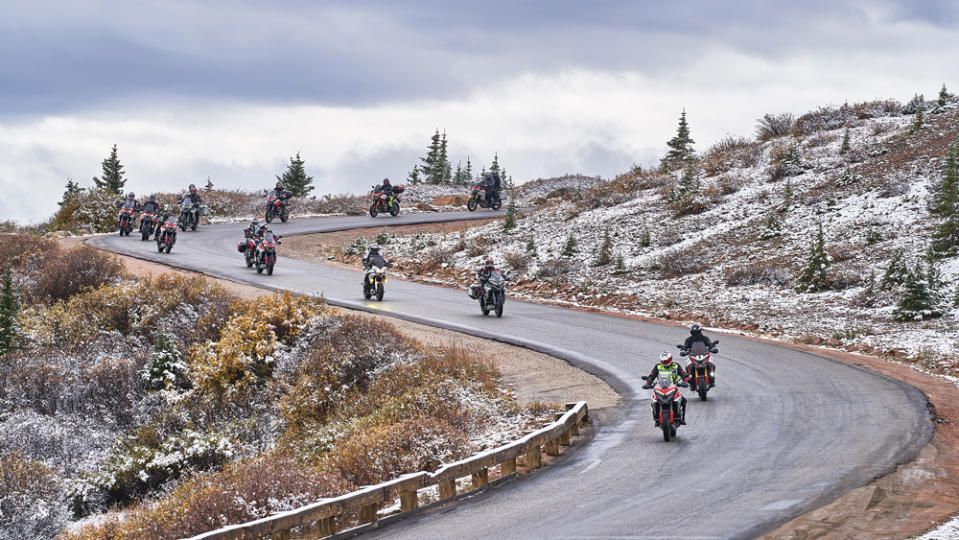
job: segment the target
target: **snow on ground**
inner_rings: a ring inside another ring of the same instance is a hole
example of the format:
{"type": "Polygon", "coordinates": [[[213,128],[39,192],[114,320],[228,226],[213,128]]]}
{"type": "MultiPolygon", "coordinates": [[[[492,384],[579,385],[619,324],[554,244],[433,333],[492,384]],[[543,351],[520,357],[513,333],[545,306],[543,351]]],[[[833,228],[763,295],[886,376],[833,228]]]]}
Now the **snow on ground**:
{"type": "Polygon", "coordinates": [[[700,174],[702,212],[680,212],[667,196],[682,174],[630,173],[605,184],[583,176],[525,183],[528,201],[539,196],[539,207],[519,220],[517,228],[506,233],[498,222],[453,235],[423,233],[393,239],[384,249],[401,263],[400,271],[415,279],[465,287],[487,253],[514,278],[509,295],[631,314],[700,322],[717,327],[740,328],[759,335],[872,353],[887,353],[931,371],[956,373],[959,310],[953,304],[959,273],[959,257],[937,260],[942,282],[943,317],[915,322],[895,322],[892,315],[902,291],[895,286],[883,291],[879,284],[894,254],[901,250],[908,268],[921,264],[938,220],[930,212],[931,200],[941,181],[947,147],[959,136],[959,102],[955,101],[927,117],[919,133],[911,133],[915,115],[885,115],[847,120],[851,150],[841,153],[844,125],[800,137],[787,136],[752,144],[753,162],[731,158],[722,166],[700,174]],[[805,266],[820,223],[832,261],[829,274],[835,285],[818,293],[796,293],[796,280],[805,266]],[[607,230],[611,241],[610,264],[596,265],[607,230]],[[570,237],[577,243],[573,254],[562,255],[570,237]],[[786,174],[773,174],[781,162],[787,164],[786,174]],[[794,148],[798,158],[789,163],[788,149],[794,148]]]}
{"type": "Polygon", "coordinates": [[[954,540],[959,539],[959,515],[957,517],[937,528],[923,535],[916,538],[916,540],[954,540]]]}

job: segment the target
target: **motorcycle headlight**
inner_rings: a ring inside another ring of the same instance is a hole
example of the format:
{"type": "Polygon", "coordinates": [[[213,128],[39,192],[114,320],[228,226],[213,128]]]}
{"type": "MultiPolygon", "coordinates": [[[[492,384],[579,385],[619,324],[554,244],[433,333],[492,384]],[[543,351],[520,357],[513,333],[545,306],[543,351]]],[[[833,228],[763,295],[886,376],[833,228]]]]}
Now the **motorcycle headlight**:
{"type": "Polygon", "coordinates": [[[376,274],[381,275],[385,273],[385,269],[381,267],[375,267],[374,271],[376,274]]]}

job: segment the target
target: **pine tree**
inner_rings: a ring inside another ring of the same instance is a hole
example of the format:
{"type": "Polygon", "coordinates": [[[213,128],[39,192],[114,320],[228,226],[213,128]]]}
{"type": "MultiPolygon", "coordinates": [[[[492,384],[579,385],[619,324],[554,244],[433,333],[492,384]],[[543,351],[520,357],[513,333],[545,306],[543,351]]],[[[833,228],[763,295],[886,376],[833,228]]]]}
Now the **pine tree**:
{"type": "Polygon", "coordinates": [[[445,130],[444,130],[441,137],[438,159],[438,170],[439,178],[437,183],[449,183],[451,178],[451,166],[448,158],[447,141],[447,136],[445,130]]]}
{"type": "Polygon", "coordinates": [[[612,261],[612,252],[613,242],[610,233],[609,227],[606,227],[604,235],[604,240],[600,248],[594,266],[604,266],[610,264],[612,261]]]}
{"type": "Polygon", "coordinates": [[[150,356],[150,361],[142,373],[142,377],[147,383],[148,388],[155,390],[167,390],[175,388],[187,389],[191,386],[187,376],[188,366],[182,361],[182,356],[174,344],[168,341],[163,333],[157,335],[153,351],[150,356]]]}
{"type": "Polygon", "coordinates": [[[782,198],[782,202],[778,210],[782,213],[786,212],[790,209],[792,205],[793,193],[791,186],[791,180],[787,179],[783,189],[782,198]]]}
{"type": "Polygon", "coordinates": [[[214,189],[214,185],[210,177],[208,175],[207,181],[204,187],[204,191],[208,193],[212,192],[214,189]]]}
{"type": "Polygon", "coordinates": [[[464,184],[465,182],[463,177],[464,175],[461,162],[458,161],[457,166],[452,178],[452,182],[457,185],[464,184]]]}
{"type": "Polygon", "coordinates": [[[13,283],[11,271],[8,266],[3,273],[2,286],[0,289],[0,355],[18,349],[21,341],[20,333],[16,318],[20,307],[16,289],[13,283]]]}
{"type": "Polygon", "coordinates": [[[764,228],[759,237],[760,240],[768,240],[782,235],[782,228],[777,213],[774,212],[769,214],[764,224],[764,228]]]}
{"type": "Polygon", "coordinates": [[[464,175],[466,179],[466,183],[471,185],[474,181],[474,177],[473,177],[471,161],[469,156],[467,156],[466,165],[464,171],[464,175]]]}
{"type": "Polygon", "coordinates": [[[822,224],[820,223],[818,227],[818,231],[815,242],[810,252],[806,267],[799,279],[797,289],[800,292],[819,292],[829,289],[828,269],[831,263],[829,255],[825,252],[825,245],[822,224]]]}
{"type": "Polygon", "coordinates": [[[503,229],[505,231],[509,231],[513,229],[517,226],[517,211],[515,203],[515,200],[510,193],[510,201],[507,208],[506,215],[504,220],[503,229]]]}
{"type": "Polygon", "coordinates": [[[954,254],[959,246],[959,139],[951,147],[946,161],[946,165],[940,188],[934,197],[933,202],[934,211],[942,220],[933,234],[933,245],[939,257],[954,254]]]}
{"type": "Polygon", "coordinates": [[[491,165],[489,170],[491,173],[494,172],[500,173],[500,165],[498,159],[498,153],[494,153],[494,157],[491,165]]]}
{"type": "Polygon", "coordinates": [[[527,242],[526,247],[526,252],[532,256],[536,256],[537,252],[537,248],[536,246],[534,237],[530,236],[527,242]]]}
{"type": "Polygon", "coordinates": [[[850,135],[850,131],[848,127],[846,127],[841,145],[839,152],[840,155],[844,155],[851,150],[850,135]]]}
{"type": "Polygon", "coordinates": [[[420,174],[420,170],[418,166],[414,165],[413,169],[410,172],[407,178],[408,183],[412,185],[418,185],[421,181],[420,174]]]}
{"type": "Polygon", "coordinates": [[[284,187],[288,190],[295,196],[304,196],[314,189],[312,185],[313,177],[306,174],[304,163],[298,151],[296,156],[290,158],[290,163],[287,169],[282,176],[276,175],[277,180],[283,183],[284,187]]]}
{"type": "Polygon", "coordinates": [[[913,133],[917,133],[923,127],[924,121],[924,99],[920,94],[916,103],[916,107],[915,118],[912,126],[910,132],[913,133]]]}
{"type": "Polygon", "coordinates": [[[442,174],[442,165],[440,161],[441,143],[441,136],[438,128],[432,136],[427,155],[421,159],[421,163],[420,168],[424,177],[424,182],[431,184],[436,184],[440,183],[442,174]]]}
{"type": "Polygon", "coordinates": [[[898,303],[896,308],[893,312],[894,319],[898,321],[918,321],[941,316],[942,312],[939,308],[935,293],[929,289],[927,278],[921,266],[917,264],[914,270],[907,273],[904,285],[903,295],[898,303]]]}
{"type": "Polygon", "coordinates": [[[880,290],[888,290],[894,287],[901,285],[905,282],[908,272],[904,262],[904,255],[902,249],[897,249],[894,253],[887,268],[882,277],[879,283],[880,290]]]}
{"type": "Polygon", "coordinates": [[[946,88],[945,82],[942,87],[939,93],[938,98],[937,104],[941,107],[946,105],[948,99],[951,97],[946,88]]]}
{"type": "Polygon", "coordinates": [[[79,194],[84,191],[84,188],[79,187],[79,184],[68,178],[68,179],[62,199],[57,205],[62,206],[75,196],[79,194]]]}
{"type": "Polygon", "coordinates": [[[570,257],[574,255],[577,251],[577,242],[575,237],[570,233],[565,244],[562,252],[562,256],[566,257],[570,257]]]}
{"type": "Polygon", "coordinates": [[[695,141],[691,138],[689,126],[686,119],[686,111],[683,109],[679,122],[676,136],[666,143],[670,149],[661,161],[661,169],[665,172],[676,168],[694,157],[694,152],[693,145],[695,141]]]}
{"type": "Polygon", "coordinates": [[[92,177],[96,187],[106,190],[118,195],[122,194],[126,181],[124,174],[123,167],[119,160],[117,145],[114,143],[110,155],[102,161],[102,177],[92,177]]]}
{"type": "Polygon", "coordinates": [[[618,255],[616,259],[615,270],[617,272],[624,272],[626,269],[624,260],[622,256],[623,255],[618,255]]]}
{"type": "Polygon", "coordinates": [[[701,188],[698,171],[694,160],[688,159],[686,165],[683,175],[679,182],[677,187],[678,191],[678,195],[693,194],[698,193],[701,188]]]}

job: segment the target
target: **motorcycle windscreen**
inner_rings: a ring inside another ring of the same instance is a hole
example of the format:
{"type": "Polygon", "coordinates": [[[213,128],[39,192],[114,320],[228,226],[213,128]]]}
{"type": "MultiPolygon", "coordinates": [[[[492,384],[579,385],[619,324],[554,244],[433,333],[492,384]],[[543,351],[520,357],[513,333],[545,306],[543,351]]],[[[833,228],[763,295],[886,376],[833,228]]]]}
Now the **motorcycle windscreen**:
{"type": "Polygon", "coordinates": [[[491,284],[501,285],[504,281],[502,274],[496,269],[492,270],[490,275],[489,280],[491,284]]]}
{"type": "Polygon", "coordinates": [[[264,242],[269,243],[274,243],[275,241],[275,237],[272,231],[267,231],[266,233],[265,231],[263,238],[264,242]]]}
{"type": "Polygon", "coordinates": [[[698,356],[707,354],[709,351],[706,345],[702,341],[697,341],[690,346],[689,355],[693,355],[698,356]]]}
{"type": "Polygon", "coordinates": [[[388,263],[382,255],[376,254],[371,257],[371,265],[375,267],[381,268],[386,267],[388,263]]]}

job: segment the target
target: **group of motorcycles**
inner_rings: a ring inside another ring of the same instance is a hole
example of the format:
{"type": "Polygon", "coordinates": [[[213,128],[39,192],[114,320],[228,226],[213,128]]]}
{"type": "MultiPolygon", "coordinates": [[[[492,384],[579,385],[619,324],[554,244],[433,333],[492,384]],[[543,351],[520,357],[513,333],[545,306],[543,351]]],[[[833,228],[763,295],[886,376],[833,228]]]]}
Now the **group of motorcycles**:
{"type": "MultiPolygon", "coordinates": [[[[142,241],[148,241],[152,235],[156,241],[158,253],[170,253],[176,241],[178,225],[184,231],[189,225],[195,232],[201,211],[200,205],[189,205],[188,209],[185,202],[178,222],[174,215],[147,211],[139,211],[140,215],[139,233],[142,241]],[[184,219],[185,213],[190,215],[189,222],[184,219]]],[[[129,207],[121,207],[119,217],[119,236],[129,236],[132,232],[138,209],[129,207]]]]}
{"type": "Polygon", "coordinates": [[[267,230],[261,234],[253,233],[248,233],[243,241],[238,244],[238,251],[243,254],[246,265],[249,268],[255,267],[258,274],[266,271],[267,275],[273,274],[277,256],[277,246],[280,238],[271,231],[267,230]]]}
{"type": "MultiPolygon", "coordinates": [[[[388,213],[394,217],[400,213],[400,200],[398,196],[404,191],[404,186],[396,186],[392,188],[392,192],[386,192],[374,186],[371,192],[371,200],[369,211],[371,218],[383,213],[388,213]]],[[[471,192],[466,204],[467,209],[472,212],[479,208],[486,208],[498,211],[502,206],[502,200],[498,193],[494,193],[488,184],[484,182],[480,182],[473,185],[471,192]]],[[[270,221],[269,208],[266,221],[270,221]]],[[[280,217],[285,222],[286,218],[280,217]]]]}
{"type": "Polygon", "coordinates": [[[653,411],[666,442],[675,437],[684,415],[680,410],[680,396],[678,387],[687,388],[697,392],[702,401],[706,401],[708,392],[712,385],[709,375],[709,366],[712,354],[719,352],[715,346],[720,342],[715,339],[710,347],[699,341],[693,343],[688,349],[683,345],[676,345],[680,350],[680,356],[688,357],[690,361],[687,367],[689,378],[689,383],[683,382],[675,383],[668,377],[660,377],[650,380],[644,375],[642,379],[648,381],[642,388],[653,389],[652,401],[653,411]]]}

